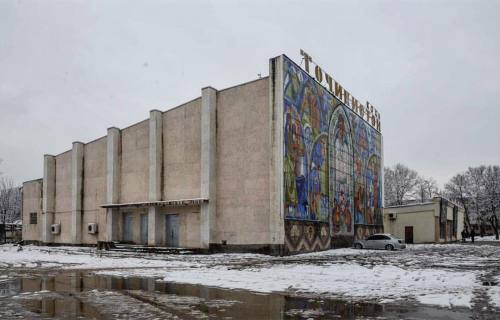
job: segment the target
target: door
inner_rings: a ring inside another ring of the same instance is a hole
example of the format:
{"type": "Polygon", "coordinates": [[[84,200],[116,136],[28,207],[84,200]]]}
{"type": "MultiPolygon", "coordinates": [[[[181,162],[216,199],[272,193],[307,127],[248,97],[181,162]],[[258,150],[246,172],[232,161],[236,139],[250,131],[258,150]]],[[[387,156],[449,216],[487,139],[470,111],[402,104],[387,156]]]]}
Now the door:
{"type": "Polygon", "coordinates": [[[178,247],[179,245],[179,216],[176,214],[169,214],[171,215],[166,215],[165,225],[166,229],[165,232],[166,246],[173,247],[178,247]]]}
{"type": "Polygon", "coordinates": [[[413,244],[413,226],[405,226],[405,243],[409,244],[413,244]]]}
{"type": "Polygon", "coordinates": [[[124,213],[123,216],[123,241],[132,242],[133,240],[133,234],[132,229],[133,221],[133,217],[132,213],[124,213]]]}
{"type": "Polygon", "coordinates": [[[148,242],[148,214],[141,214],[140,234],[140,238],[141,244],[147,244],[148,242]]]}

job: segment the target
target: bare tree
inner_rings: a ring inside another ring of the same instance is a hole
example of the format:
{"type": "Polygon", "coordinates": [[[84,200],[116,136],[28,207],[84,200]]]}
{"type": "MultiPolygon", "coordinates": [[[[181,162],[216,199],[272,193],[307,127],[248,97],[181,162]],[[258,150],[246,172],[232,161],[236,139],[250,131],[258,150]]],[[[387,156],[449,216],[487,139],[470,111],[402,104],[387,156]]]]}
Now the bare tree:
{"type": "Polygon", "coordinates": [[[486,169],[486,166],[482,165],[477,167],[469,167],[466,173],[467,180],[469,193],[470,208],[476,218],[476,222],[479,226],[481,235],[482,236],[484,232],[485,219],[485,214],[484,207],[482,202],[484,193],[484,173],[486,169]]]}
{"type": "Polygon", "coordinates": [[[492,227],[495,232],[496,239],[499,240],[499,231],[497,211],[499,211],[500,201],[500,166],[493,166],[489,165],[491,166],[486,167],[483,173],[484,192],[483,197],[481,204],[484,206],[485,220],[489,221],[492,227]]]}
{"type": "Polygon", "coordinates": [[[419,199],[421,203],[439,194],[439,189],[437,185],[437,183],[432,177],[428,178],[422,177],[418,177],[417,182],[415,188],[415,198],[419,199]]]}
{"type": "Polygon", "coordinates": [[[445,186],[445,195],[451,200],[456,202],[464,207],[465,215],[464,213],[465,225],[466,231],[469,232],[471,225],[469,214],[470,199],[469,195],[470,195],[469,185],[466,173],[459,173],[451,178],[449,182],[445,186]]]}
{"type": "Polygon", "coordinates": [[[481,235],[483,235],[486,225],[490,223],[498,240],[499,236],[498,216],[500,209],[500,167],[493,165],[486,166],[482,165],[477,167],[469,167],[465,173],[455,175],[445,186],[446,193],[449,195],[450,199],[454,200],[464,206],[465,212],[466,225],[470,230],[471,224],[471,220],[474,219],[480,228],[481,235]]]}
{"type": "Polygon", "coordinates": [[[11,223],[16,220],[20,219],[21,205],[21,190],[19,187],[15,187],[12,179],[6,177],[0,176],[0,223],[4,224],[7,223],[11,223]]]}
{"type": "Polygon", "coordinates": [[[418,176],[417,172],[402,164],[399,163],[392,167],[385,167],[384,172],[385,203],[388,205],[403,205],[405,200],[411,199],[418,181],[418,176]]]}

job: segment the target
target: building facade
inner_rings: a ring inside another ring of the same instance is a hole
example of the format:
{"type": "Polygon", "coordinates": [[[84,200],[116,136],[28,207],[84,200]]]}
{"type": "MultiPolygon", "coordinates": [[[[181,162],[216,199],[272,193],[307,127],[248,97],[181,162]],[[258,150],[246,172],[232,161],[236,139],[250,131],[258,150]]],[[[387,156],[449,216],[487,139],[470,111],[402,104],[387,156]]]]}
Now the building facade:
{"type": "Polygon", "coordinates": [[[74,142],[71,149],[60,155],[44,155],[44,175],[42,179],[25,182],[23,186],[23,239],[27,242],[54,244],[93,245],[99,242],[117,241],[147,245],[205,249],[212,251],[257,251],[275,254],[286,254],[328,249],[333,247],[350,245],[355,238],[382,231],[382,160],[382,135],[369,121],[349,107],[347,91],[332,92],[283,54],[270,60],[270,76],[223,90],[203,87],[200,97],[167,111],[151,110],[148,119],[126,128],[109,128],[106,136],[88,143],[74,142]]]}
{"type": "Polygon", "coordinates": [[[464,209],[456,204],[442,197],[435,197],[428,202],[397,206],[393,206],[384,208],[384,228],[385,232],[390,233],[401,239],[404,239],[406,243],[430,243],[451,242],[461,240],[462,236],[461,234],[464,229],[464,209]]]}

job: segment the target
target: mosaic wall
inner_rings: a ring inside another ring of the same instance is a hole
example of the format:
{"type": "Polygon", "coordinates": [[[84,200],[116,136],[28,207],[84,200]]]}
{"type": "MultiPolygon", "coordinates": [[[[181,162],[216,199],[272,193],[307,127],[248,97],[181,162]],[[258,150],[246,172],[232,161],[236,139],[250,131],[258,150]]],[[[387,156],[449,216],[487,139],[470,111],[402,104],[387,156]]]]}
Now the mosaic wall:
{"type": "MultiPolygon", "coordinates": [[[[354,236],[355,225],[365,226],[368,231],[382,225],[381,164],[381,134],[349,109],[305,72],[285,57],[284,62],[284,211],[286,220],[311,223],[320,226],[326,223],[331,236],[344,235],[354,236]]],[[[286,231],[288,242],[290,234],[286,231]]]]}

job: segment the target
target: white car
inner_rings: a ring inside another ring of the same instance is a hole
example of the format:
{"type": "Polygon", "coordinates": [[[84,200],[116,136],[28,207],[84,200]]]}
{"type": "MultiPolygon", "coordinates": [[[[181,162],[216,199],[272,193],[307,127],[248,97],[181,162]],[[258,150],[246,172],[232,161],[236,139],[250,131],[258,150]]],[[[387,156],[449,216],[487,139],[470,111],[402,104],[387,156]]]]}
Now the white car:
{"type": "Polygon", "coordinates": [[[395,237],[390,234],[374,234],[363,240],[356,240],[353,244],[354,248],[359,249],[378,249],[393,250],[397,250],[406,248],[406,244],[402,240],[395,237]]]}

